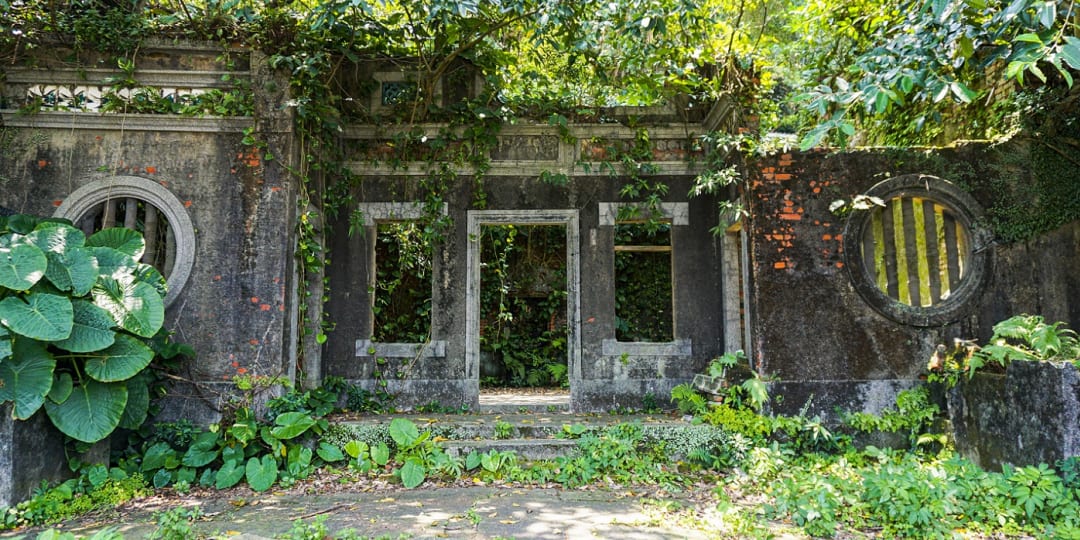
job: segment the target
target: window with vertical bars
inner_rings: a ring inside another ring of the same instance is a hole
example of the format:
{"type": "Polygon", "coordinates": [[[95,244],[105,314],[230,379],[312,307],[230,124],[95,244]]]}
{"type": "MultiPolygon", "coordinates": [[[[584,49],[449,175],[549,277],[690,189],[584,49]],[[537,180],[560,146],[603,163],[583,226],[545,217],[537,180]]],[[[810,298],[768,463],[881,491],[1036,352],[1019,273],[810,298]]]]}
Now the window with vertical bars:
{"type": "Polygon", "coordinates": [[[145,250],[140,262],[151,265],[168,279],[173,268],[176,255],[175,238],[163,213],[153,205],[134,197],[115,197],[94,206],[75,223],[88,236],[99,230],[115,227],[123,227],[141,232],[145,241],[145,250]]]}
{"type": "Polygon", "coordinates": [[[949,208],[933,200],[911,196],[898,196],[887,200],[885,206],[874,209],[864,227],[861,242],[863,265],[871,281],[888,297],[903,304],[916,307],[932,307],[948,299],[967,275],[967,268],[971,253],[968,231],[949,208]]]}
{"type": "Polygon", "coordinates": [[[991,271],[993,235],[983,224],[985,215],[979,204],[964,188],[939,177],[922,174],[908,174],[887,179],[871,187],[864,195],[878,203],[868,208],[857,209],[849,214],[843,235],[843,256],[854,288],[871,307],[883,315],[903,324],[924,327],[940,326],[954,322],[972,312],[978,305],[991,271]]]}

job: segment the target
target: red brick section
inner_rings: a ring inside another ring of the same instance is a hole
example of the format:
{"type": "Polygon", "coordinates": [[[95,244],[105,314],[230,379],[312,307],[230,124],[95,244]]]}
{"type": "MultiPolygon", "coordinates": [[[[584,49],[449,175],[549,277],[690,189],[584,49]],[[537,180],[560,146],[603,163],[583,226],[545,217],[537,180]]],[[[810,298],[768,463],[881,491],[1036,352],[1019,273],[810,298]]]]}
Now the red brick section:
{"type": "Polygon", "coordinates": [[[750,202],[754,216],[752,232],[756,237],[755,262],[759,272],[775,271],[787,273],[810,269],[833,273],[843,268],[842,223],[827,210],[831,201],[842,197],[836,189],[837,180],[829,178],[809,178],[800,162],[807,160],[821,160],[826,158],[821,151],[797,155],[789,153],[767,158],[759,162],[756,174],[752,173],[750,202]]]}

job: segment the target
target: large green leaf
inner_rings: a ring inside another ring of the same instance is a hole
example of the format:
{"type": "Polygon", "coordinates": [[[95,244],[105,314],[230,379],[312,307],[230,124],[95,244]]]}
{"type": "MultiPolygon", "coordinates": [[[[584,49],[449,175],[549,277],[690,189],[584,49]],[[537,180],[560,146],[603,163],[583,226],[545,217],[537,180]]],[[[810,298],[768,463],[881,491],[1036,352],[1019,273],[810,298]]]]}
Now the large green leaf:
{"type": "Polygon", "coordinates": [[[341,461],[345,457],[340,448],[327,442],[320,442],[317,450],[317,454],[324,462],[331,463],[341,461]]]}
{"type": "Polygon", "coordinates": [[[125,334],[117,334],[113,345],[103,350],[89,354],[85,364],[86,374],[99,382],[116,382],[126,380],[136,375],[150,364],[154,356],[153,351],[135,338],[125,334]]]}
{"type": "Polygon", "coordinates": [[[141,258],[145,249],[145,242],[141,234],[136,231],[125,228],[108,228],[95,233],[86,240],[86,245],[97,247],[109,247],[124,253],[136,260],[141,258]]]}
{"type": "Polygon", "coordinates": [[[130,281],[125,282],[102,277],[92,290],[95,304],[110,312],[117,325],[130,332],[143,337],[152,337],[161,327],[164,321],[164,305],[162,297],[152,286],[146,283],[130,281]]]}
{"type": "Polygon", "coordinates": [[[98,272],[100,277],[124,281],[130,280],[132,276],[138,267],[138,263],[130,255],[109,247],[88,247],[97,261],[99,269],[98,272]]]}
{"type": "Polygon", "coordinates": [[[77,440],[88,443],[93,443],[103,439],[117,428],[127,403],[128,395],[125,383],[104,383],[92,380],[86,380],[72,391],[72,395],[62,404],[46,402],[45,409],[52,422],[60,431],[77,440]]]}
{"type": "Polygon", "coordinates": [[[298,412],[287,412],[279,415],[275,421],[276,425],[271,431],[272,435],[278,439],[285,440],[294,438],[300,435],[316,424],[316,422],[309,414],[298,412]]]}
{"type": "Polygon", "coordinates": [[[1061,47],[1060,57],[1071,67],[1076,70],[1080,70],[1080,38],[1071,36],[1067,36],[1063,39],[1065,40],[1061,47]]]}
{"type": "Polygon", "coordinates": [[[45,274],[48,264],[45,254],[36,246],[29,244],[19,244],[8,248],[0,248],[0,287],[5,287],[12,290],[21,291],[27,290],[39,281],[45,274]]]}
{"type": "Polygon", "coordinates": [[[11,340],[12,336],[4,326],[0,326],[0,362],[12,354],[12,342],[11,340]]]}
{"type": "Polygon", "coordinates": [[[386,465],[389,461],[390,450],[385,442],[382,442],[370,449],[372,461],[380,467],[386,465]]]}
{"type": "Polygon", "coordinates": [[[148,379],[153,376],[145,371],[127,380],[128,398],[119,426],[124,429],[137,430],[146,421],[150,404],[150,395],[148,379]]]}
{"type": "Polygon", "coordinates": [[[396,418],[391,421],[388,430],[390,435],[399,448],[409,446],[419,438],[419,433],[415,424],[409,420],[404,418],[396,418]]]}
{"type": "Polygon", "coordinates": [[[6,221],[6,228],[18,234],[28,234],[41,222],[40,218],[25,214],[16,214],[8,217],[6,221]]]}
{"type": "Polygon", "coordinates": [[[83,247],[86,239],[85,234],[80,230],[69,225],[58,223],[42,223],[34,231],[26,235],[26,240],[44,251],[60,254],[72,248],[83,247]]]}
{"type": "Polygon", "coordinates": [[[175,459],[176,452],[167,442],[158,442],[147,449],[143,457],[141,467],[141,472],[147,472],[155,469],[164,468],[171,458],[175,459]]]}
{"type": "Polygon", "coordinates": [[[45,277],[61,291],[70,291],[74,287],[76,296],[81,296],[90,292],[90,288],[97,279],[97,261],[89,250],[83,247],[86,237],[78,228],[49,221],[48,224],[42,224],[34,231],[26,235],[26,241],[39,247],[49,261],[49,268],[45,270],[45,277]]]}
{"type": "Polygon", "coordinates": [[[426,469],[422,462],[415,458],[408,458],[400,469],[399,474],[404,487],[411,489],[420,485],[424,480],[426,476],[426,469]]]}
{"type": "Polygon", "coordinates": [[[9,297],[0,302],[0,322],[13,332],[30,338],[45,341],[54,341],[68,338],[72,330],[73,318],[73,310],[71,302],[67,297],[43,293],[29,293],[24,300],[17,297],[9,297]]]}
{"type": "Polygon", "coordinates": [[[73,382],[71,374],[66,372],[55,373],[51,389],[47,395],[48,399],[56,403],[62,403],[70,396],[73,390],[73,382]]]}
{"type": "Polygon", "coordinates": [[[222,466],[217,472],[215,480],[215,487],[218,489],[225,489],[236,485],[245,475],[246,469],[242,462],[226,460],[222,466]]]}
{"type": "Polygon", "coordinates": [[[159,293],[163,297],[167,296],[167,281],[159,271],[151,265],[139,263],[134,273],[135,278],[139,281],[147,283],[154,287],[159,293]]]}
{"type": "Polygon", "coordinates": [[[107,311],[88,301],[75,299],[72,303],[73,311],[73,324],[70,335],[67,339],[61,340],[55,343],[56,346],[68,351],[80,353],[98,351],[114,344],[116,333],[113,329],[115,322],[107,311]]]}
{"type": "Polygon", "coordinates": [[[0,362],[0,401],[14,401],[13,417],[19,419],[27,419],[41,407],[53,383],[53,372],[55,368],[55,360],[42,344],[32,340],[17,337],[13,344],[13,356],[0,362]]]}
{"type": "Polygon", "coordinates": [[[46,273],[46,278],[59,289],[66,291],[70,290],[76,296],[85,296],[98,279],[99,269],[97,261],[93,254],[89,249],[81,247],[73,247],[62,253],[55,253],[50,251],[45,253],[49,263],[46,273]]]}
{"type": "Polygon", "coordinates": [[[259,492],[266,491],[273,485],[277,478],[278,474],[278,464],[273,455],[265,455],[260,459],[256,457],[251,457],[246,464],[246,478],[249,485],[254,491],[259,492]]]}
{"type": "Polygon", "coordinates": [[[218,444],[219,436],[217,432],[204,432],[198,436],[194,442],[187,450],[182,460],[183,465],[189,467],[202,467],[212,462],[218,457],[219,451],[218,444]]]}

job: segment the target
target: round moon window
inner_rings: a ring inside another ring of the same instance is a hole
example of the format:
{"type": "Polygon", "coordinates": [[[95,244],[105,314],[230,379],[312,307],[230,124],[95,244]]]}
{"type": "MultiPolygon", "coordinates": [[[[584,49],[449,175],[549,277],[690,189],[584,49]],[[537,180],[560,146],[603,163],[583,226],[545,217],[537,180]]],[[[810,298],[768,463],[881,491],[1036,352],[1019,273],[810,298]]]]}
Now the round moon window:
{"type": "Polygon", "coordinates": [[[951,322],[964,314],[972,298],[981,290],[987,264],[989,234],[978,226],[981,210],[969,195],[944,179],[923,175],[907,175],[891,179],[874,186],[865,194],[878,203],[850,215],[845,236],[845,257],[856,289],[875,309],[894,320],[918,326],[933,326],[951,322]]]}

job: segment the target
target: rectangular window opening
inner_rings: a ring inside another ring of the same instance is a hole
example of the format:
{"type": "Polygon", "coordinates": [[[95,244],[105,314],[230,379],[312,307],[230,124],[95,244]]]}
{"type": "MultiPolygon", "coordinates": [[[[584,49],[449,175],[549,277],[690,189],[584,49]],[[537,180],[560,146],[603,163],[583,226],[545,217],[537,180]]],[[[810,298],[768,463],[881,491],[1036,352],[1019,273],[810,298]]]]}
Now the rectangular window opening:
{"type": "Polygon", "coordinates": [[[417,221],[394,221],[390,222],[378,222],[376,227],[374,283],[372,287],[373,341],[387,343],[426,343],[430,337],[432,298],[432,256],[431,243],[424,236],[424,223],[417,221]]]}
{"type": "Polygon", "coordinates": [[[620,342],[674,342],[671,224],[667,221],[621,222],[615,224],[614,261],[615,303],[615,328],[616,340],[620,342]]]}

